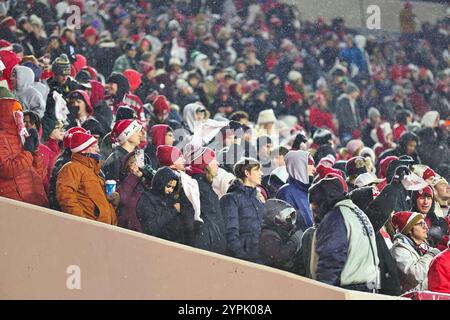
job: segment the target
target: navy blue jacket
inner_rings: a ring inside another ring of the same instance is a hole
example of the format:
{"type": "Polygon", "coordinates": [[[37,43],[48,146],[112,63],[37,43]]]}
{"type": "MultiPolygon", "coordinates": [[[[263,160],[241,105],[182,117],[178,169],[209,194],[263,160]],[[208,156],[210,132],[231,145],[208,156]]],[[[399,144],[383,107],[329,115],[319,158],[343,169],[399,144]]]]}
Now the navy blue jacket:
{"type": "Polygon", "coordinates": [[[340,286],[340,281],[341,273],[347,260],[348,248],[347,230],[343,216],[339,208],[335,208],[325,216],[319,225],[316,235],[316,254],[321,257],[318,262],[316,273],[316,280],[335,286],[340,286]]]}
{"type": "Polygon", "coordinates": [[[289,176],[287,184],[280,188],[276,196],[276,198],[287,202],[293,206],[297,211],[297,220],[296,224],[298,228],[304,231],[308,228],[313,226],[313,222],[312,215],[308,198],[308,190],[309,186],[289,176]]]}
{"type": "Polygon", "coordinates": [[[226,227],[227,249],[227,254],[234,257],[255,262],[260,262],[259,251],[259,241],[263,216],[264,205],[257,197],[257,193],[256,188],[249,187],[244,185],[239,181],[235,180],[228,190],[228,193],[223,196],[220,200],[221,209],[224,215],[226,227]]]}

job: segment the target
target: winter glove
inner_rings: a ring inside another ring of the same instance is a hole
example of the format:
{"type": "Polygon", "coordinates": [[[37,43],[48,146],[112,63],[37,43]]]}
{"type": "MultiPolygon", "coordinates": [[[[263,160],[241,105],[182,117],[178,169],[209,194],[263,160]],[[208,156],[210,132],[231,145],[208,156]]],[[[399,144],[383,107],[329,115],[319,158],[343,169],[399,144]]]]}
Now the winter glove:
{"type": "Polygon", "coordinates": [[[118,192],[114,192],[106,198],[108,198],[108,200],[114,208],[116,210],[118,209],[120,202],[120,196],[118,192]]]}
{"type": "Polygon", "coordinates": [[[295,243],[296,243],[297,247],[296,251],[297,253],[300,249],[302,244],[303,231],[302,230],[298,230],[291,236],[291,240],[295,243]]]}
{"type": "Polygon", "coordinates": [[[401,165],[395,169],[394,174],[390,182],[393,183],[401,183],[401,182],[407,175],[411,174],[411,170],[406,166],[405,165],[401,165]]]}
{"type": "Polygon", "coordinates": [[[24,150],[33,153],[38,149],[39,143],[39,138],[37,130],[33,128],[30,128],[28,131],[29,135],[25,140],[23,147],[24,150]]]}
{"type": "Polygon", "coordinates": [[[429,228],[428,235],[435,243],[439,243],[441,240],[443,236],[443,233],[440,227],[437,226],[433,226],[429,228]]]}
{"type": "Polygon", "coordinates": [[[430,247],[427,253],[433,256],[434,257],[438,255],[441,251],[439,249],[430,247]]]}

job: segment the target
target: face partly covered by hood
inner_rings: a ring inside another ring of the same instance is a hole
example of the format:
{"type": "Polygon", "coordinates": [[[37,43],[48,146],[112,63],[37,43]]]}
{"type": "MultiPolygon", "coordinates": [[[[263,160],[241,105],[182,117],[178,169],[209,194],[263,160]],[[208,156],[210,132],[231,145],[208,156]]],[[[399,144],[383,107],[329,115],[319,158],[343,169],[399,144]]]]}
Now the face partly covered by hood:
{"type": "Polygon", "coordinates": [[[308,165],[315,165],[309,152],[298,150],[296,151],[290,151],[286,154],[285,159],[287,171],[290,177],[305,184],[309,184],[310,180],[309,176],[314,174],[309,174],[308,169],[308,165]]]}
{"type": "Polygon", "coordinates": [[[30,68],[23,66],[15,66],[13,70],[13,77],[15,73],[15,81],[13,81],[14,88],[16,91],[20,91],[24,90],[30,86],[34,83],[34,72],[30,68]]]}

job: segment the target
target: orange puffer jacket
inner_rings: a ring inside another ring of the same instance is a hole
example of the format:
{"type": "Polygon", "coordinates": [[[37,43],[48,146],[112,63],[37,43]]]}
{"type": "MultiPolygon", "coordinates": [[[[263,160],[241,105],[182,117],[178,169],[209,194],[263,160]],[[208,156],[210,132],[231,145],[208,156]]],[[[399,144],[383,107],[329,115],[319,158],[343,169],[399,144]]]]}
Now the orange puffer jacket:
{"type": "Polygon", "coordinates": [[[13,110],[21,109],[20,104],[15,99],[3,98],[0,101],[0,196],[33,204],[43,206],[48,206],[48,202],[43,185],[43,157],[39,150],[32,154],[32,153],[23,149],[16,123],[15,123],[13,110]]]}
{"type": "Polygon", "coordinates": [[[104,179],[99,176],[100,170],[100,164],[94,159],[78,153],[74,153],[70,162],[66,163],[61,169],[58,175],[57,184],[57,199],[63,212],[109,224],[117,225],[117,220],[115,210],[106,197],[104,179]]]}

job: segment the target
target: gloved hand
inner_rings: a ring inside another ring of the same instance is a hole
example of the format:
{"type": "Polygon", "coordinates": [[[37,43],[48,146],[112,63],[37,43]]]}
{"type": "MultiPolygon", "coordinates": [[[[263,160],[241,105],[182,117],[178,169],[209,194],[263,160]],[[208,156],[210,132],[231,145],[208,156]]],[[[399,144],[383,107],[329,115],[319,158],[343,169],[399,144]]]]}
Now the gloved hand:
{"type": "Polygon", "coordinates": [[[296,230],[292,236],[291,235],[291,240],[296,243],[297,247],[296,253],[297,252],[300,250],[302,243],[303,231],[301,230],[296,230]]]}
{"type": "Polygon", "coordinates": [[[33,128],[30,128],[28,131],[29,135],[25,140],[23,147],[25,151],[29,151],[29,152],[33,153],[38,149],[39,143],[39,138],[37,130],[33,128]]]}
{"type": "Polygon", "coordinates": [[[440,227],[436,226],[433,226],[429,228],[428,234],[429,238],[430,238],[435,242],[440,242],[443,236],[443,233],[440,227]]]}
{"type": "Polygon", "coordinates": [[[401,165],[395,169],[394,174],[390,182],[393,183],[401,183],[401,182],[407,175],[411,174],[411,170],[406,166],[405,165],[401,165]]]}
{"type": "Polygon", "coordinates": [[[140,168],[139,169],[143,174],[145,178],[151,180],[154,176],[156,172],[152,167],[151,165],[147,164],[140,168]]]}
{"type": "Polygon", "coordinates": [[[439,249],[430,247],[427,253],[432,254],[430,255],[435,256],[438,255],[441,251],[439,249]]]}

